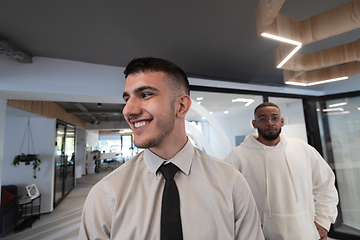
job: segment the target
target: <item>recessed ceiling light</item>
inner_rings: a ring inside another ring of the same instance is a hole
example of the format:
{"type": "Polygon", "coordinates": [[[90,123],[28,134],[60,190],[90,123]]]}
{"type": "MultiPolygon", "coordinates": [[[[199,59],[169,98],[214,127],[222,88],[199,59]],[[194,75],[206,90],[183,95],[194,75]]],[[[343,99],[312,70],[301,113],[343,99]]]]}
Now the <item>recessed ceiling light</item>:
{"type": "Polygon", "coordinates": [[[228,111],[224,111],[224,114],[228,114],[230,112],[228,111]]]}
{"type": "Polygon", "coordinates": [[[205,118],[207,117],[202,117],[203,120],[207,119],[205,118]]]}
{"type": "Polygon", "coordinates": [[[197,101],[197,104],[201,104],[200,100],[198,103],[197,101]]]}
{"type": "Polygon", "coordinates": [[[198,102],[199,101],[203,100],[203,97],[197,97],[198,102]]]}
{"type": "Polygon", "coordinates": [[[213,114],[214,113],[210,111],[209,114],[213,114]]]}

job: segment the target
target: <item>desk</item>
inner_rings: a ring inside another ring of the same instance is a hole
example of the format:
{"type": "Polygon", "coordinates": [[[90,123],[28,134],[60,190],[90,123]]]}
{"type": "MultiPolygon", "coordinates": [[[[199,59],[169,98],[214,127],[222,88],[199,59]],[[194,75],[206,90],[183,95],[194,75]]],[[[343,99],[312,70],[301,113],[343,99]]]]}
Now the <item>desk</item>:
{"type": "Polygon", "coordinates": [[[15,231],[20,230],[22,230],[29,227],[31,228],[32,227],[32,223],[38,219],[40,219],[41,196],[41,195],[42,194],[38,194],[40,195],[32,198],[25,196],[18,199],[18,204],[20,208],[21,214],[22,212],[21,218],[25,219],[20,223],[17,225],[15,222],[15,231]],[[34,208],[38,207],[38,212],[34,214],[34,208]],[[37,205],[34,206],[34,202],[38,201],[37,205]],[[30,205],[30,213],[28,213],[28,208],[30,205]]]}

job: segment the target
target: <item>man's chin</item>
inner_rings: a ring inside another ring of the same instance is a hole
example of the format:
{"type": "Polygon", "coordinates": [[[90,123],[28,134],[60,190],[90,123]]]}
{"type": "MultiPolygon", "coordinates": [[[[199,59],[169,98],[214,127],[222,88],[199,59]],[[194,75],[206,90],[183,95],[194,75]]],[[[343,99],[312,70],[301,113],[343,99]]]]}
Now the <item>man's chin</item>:
{"type": "Polygon", "coordinates": [[[265,137],[263,138],[269,141],[271,141],[276,140],[279,136],[279,134],[275,133],[275,134],[266,135],[262,136],[265,137]]]}

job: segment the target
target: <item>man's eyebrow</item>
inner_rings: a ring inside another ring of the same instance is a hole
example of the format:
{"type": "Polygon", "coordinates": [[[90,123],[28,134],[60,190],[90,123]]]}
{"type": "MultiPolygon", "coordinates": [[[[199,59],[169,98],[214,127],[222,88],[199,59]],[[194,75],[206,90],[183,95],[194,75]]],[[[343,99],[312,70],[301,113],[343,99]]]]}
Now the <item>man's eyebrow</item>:
{"type": "Polygon", "coordinates": [[[135,93],[139,93],[144,91],[147,90],[151,90],[159,92],[159,90],[158,89],[151,86],[141,86],[143,87],[139,87],[139,88],[135,90],[135,93]]]}
{"type": "MultiPolygon", "coordinates": [[[[273,113],[269,115],[273,116],[280,116],[280,114],[275,113],[273,113]]],[[[259,115],[258,117],[263,117],[267,115],[265,114],[261,114],[263,115],[259,115]]]]}
{"type": "MultiPolygon", "coordinates": [[[[135,90],[135,94],[141,93],[142,92],[146,90],[150,90],[158,92],[160,91],[158,89],[151,86],[143,86],[141,87],[140,87],[135,90]]],[[[130,96],[127,92],[124,92],[123,94],[123,98],[130,96]]]]}

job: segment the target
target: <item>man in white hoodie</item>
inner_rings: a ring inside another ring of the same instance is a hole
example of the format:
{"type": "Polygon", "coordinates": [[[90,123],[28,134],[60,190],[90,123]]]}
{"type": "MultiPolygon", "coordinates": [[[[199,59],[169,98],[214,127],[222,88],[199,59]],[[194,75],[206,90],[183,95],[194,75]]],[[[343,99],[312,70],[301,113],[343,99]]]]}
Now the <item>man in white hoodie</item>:
{"type": "Polygon", "coordinates": [[[265,239],[270,240],[309,240],[326,239],[330,224],[335,222],[337,214],[338,194],[334,185],[335,177],[330,167],[317,151],[306,143],[298,139],[286,137],[281,131],[284,121],[281,115],[279,107],[275,103],[266,102],[259,105],[254,112],[255,118],[252,122],[253,127],[257,129],[258,134],[249,134],[240,145],[232,150],[224,160],[237,168],[245,177],[249,184],[255,199],[260,216],[265,239]]]}

